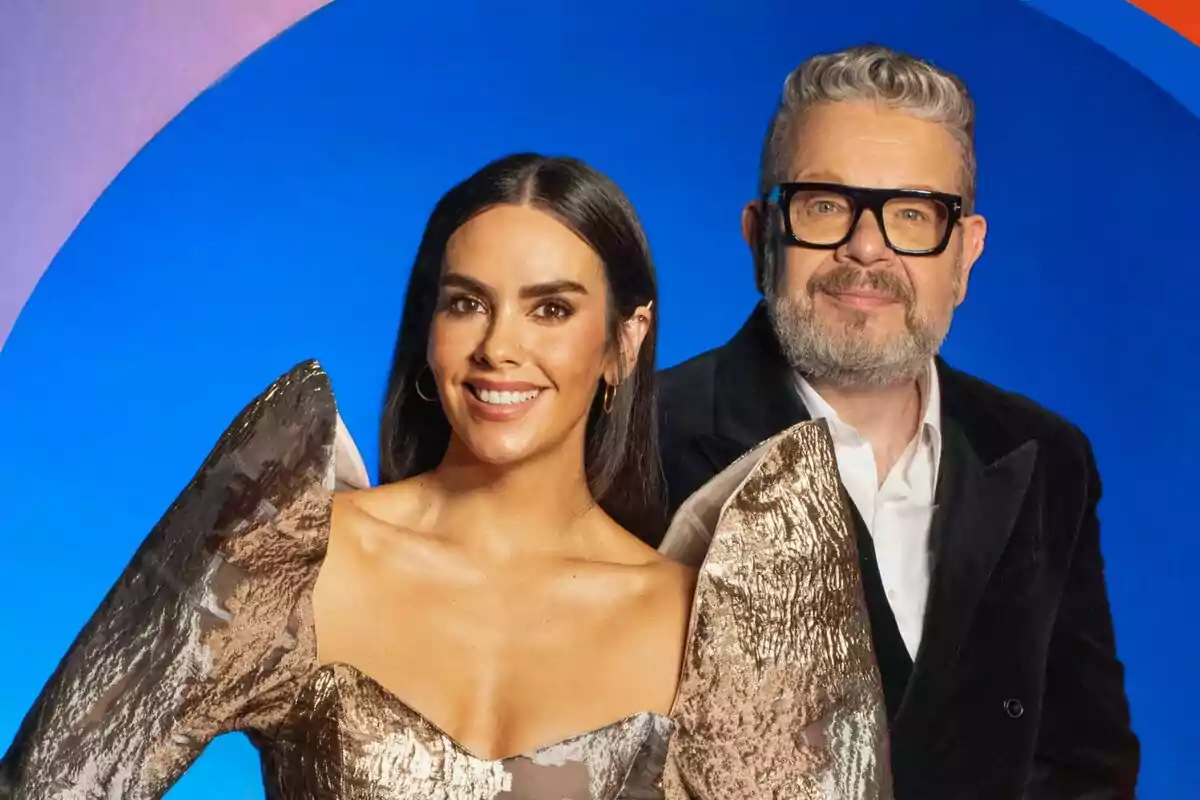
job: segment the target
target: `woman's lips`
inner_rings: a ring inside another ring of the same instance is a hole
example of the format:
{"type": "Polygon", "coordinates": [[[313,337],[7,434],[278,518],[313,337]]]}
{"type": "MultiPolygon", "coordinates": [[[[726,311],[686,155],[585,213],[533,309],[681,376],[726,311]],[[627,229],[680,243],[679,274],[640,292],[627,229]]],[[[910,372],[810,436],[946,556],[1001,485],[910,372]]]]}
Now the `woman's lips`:
{"type": "Polygon", "coordinates": [[[464,384],[467,405],[472,415],[481,420],[499,422],[516,420],[523,416],[532,408],[545,390],[531,383],[517,382],[473,381],[464,384]]]}

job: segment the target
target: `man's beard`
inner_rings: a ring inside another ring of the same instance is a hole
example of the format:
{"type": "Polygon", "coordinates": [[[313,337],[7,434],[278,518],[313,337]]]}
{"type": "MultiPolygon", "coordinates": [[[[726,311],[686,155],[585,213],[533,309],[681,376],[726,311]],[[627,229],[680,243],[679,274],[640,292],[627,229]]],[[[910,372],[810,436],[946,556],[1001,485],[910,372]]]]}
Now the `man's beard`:
{"type": "MultiPolygon", "coordinates": [[[[883,270],[866,271],[857,267],[842,266],[811,279],[801,300],[777,292],[772,285],[766,296],[769,317],[784,355],[790,364],[811,381],[825,383],[844,389],[877,389],[910,381],[922,374],[948,334],[953,313],[952,303],[940,320],[919,313],[911,290],[893,273],[883,270]],[[870,314],[845,308],[837,319],[822,318],[815,308],[815,295],[821,291],[835,295],[854,288],[866,288],[887,294],[905,307],[905,330],[880,341],[869,335],[870,314]]],[[[959,265],[955,264],[955,295],[960,277],[959,265]]]]}

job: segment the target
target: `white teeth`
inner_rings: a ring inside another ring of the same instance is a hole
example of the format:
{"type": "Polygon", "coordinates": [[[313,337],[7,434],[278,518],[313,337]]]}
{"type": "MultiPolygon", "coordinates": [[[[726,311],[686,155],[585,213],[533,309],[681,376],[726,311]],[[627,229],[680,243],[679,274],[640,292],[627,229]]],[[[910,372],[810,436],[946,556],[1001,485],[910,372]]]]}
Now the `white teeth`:
{"type": "Polygon", "coordinates": [[[483,390],[475,389],[476,396],[485,403],[496,405],[511,405],[523,403],[533,399],[540,393],[540,390],[535,390],[523,392],[511,392],[505,391],[483,390]]]}

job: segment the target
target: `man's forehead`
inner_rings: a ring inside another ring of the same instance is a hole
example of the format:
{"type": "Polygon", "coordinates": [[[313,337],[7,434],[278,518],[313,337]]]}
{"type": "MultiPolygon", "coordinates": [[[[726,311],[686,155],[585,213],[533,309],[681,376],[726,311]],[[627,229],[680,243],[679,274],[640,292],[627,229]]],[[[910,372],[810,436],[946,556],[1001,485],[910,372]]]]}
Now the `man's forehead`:
{"type": "Polygon", "coordinates": [[[874,185],[859,183],[844,176],[840,172],[828,169],[817,168],[815,169],[801,169],[794,172],[790,179],[796,182],[815,182],[837,184],[867,188],[882,188],[905,189],[943,192],[947,190],[947,186],[939,186],[932,182],[916,180],[904,181],[887,185],[874,185]]]}
{"type": "Polygon", "coordinates": [[[908,112],[858,103],[838,103],[819,106],[811,110],[796,130],[790,178],[799,181],[821,181],[879,188],[907,188],[951,191],[959,189],[963,154],[950,132],[941,124],[920,118],[908,112]]]}

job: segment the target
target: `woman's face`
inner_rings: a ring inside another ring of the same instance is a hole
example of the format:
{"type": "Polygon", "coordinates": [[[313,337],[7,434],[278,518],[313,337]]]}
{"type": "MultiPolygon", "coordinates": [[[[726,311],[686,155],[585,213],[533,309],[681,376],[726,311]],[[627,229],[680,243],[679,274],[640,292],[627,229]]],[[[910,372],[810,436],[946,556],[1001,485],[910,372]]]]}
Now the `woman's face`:
{"type": "Polygon", "coordinates": [[[482,461],[495,464],[520,462],[576,437],[582,442],[589,411],[602,376],[613,382],[618,377],[607,334],[607,284],[603,262],[587,244],[549,214],[529,207],[502,204],[477,215],[453,234],[448,243],[427,355],[445,412],[456,437],[482,461]]]}

